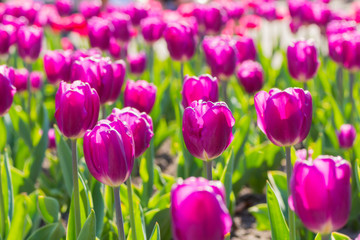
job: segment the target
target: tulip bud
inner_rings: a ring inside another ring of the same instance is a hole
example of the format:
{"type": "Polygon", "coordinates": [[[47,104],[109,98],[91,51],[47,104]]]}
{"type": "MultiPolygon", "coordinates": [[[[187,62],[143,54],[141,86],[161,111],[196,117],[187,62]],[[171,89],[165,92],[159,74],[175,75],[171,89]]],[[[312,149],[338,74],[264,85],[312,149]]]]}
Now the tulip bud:
{"type": "Polygon", "coordinates": [[[171,57],[174,60],[183,62],[187,61],[192,58],[195,52],[196,44],[195,37],[192,28],[187,25],[182,24],[178,23],[172,23],[167,26],[164,32],[164,37],[167,43],[167,47],[171,57]]]}
{"type": "Polygon", "coordinates": [[[102,4],[100,0],[95,0],[91,1],[81,1],[80,4],[79,8],[82,15],[87,19],[92,18],[90,17],[98,16],[100,12],[101,8],[101,4],[102,4]]]}
{"type": "Polygon", "coordinates": [[[48,51],[44,56],[44,69],[47,76],[48,81],[53,84],[56,84],[62,80],[66,82],[70,80],[70,76],[71,62],[70,52],[65,52],[54,50],[56,51],[48,51]]]}
{"type": "Polygon", "coordinates": [[[147,114],[143,112],[141,114],[136,108],[125,107],[127,108],[121,109],[114,108],[112,112],[107,119],[110,121],[114,121],[119,120],[127,123],[131,130],[133,135],[135,146],[135,159],[141,156],[149,146],[151,140],[153,136],[153,125],[151,117],[147,114]]]}
{"type": "Polygon", "coordinates": [[[29,26],[23,26],[18,30],[17,37],[18,52],[20,57],[24,59],[26,62],[30,63],[36,60],[39,56],[41,49],[43,33],[43,31],[41,28],[33,26],[27,27],[29,26]]]}
{"type": "Polygon", "coordinates": [[[233,45],[232,39],[225,37],[205,37],[202,43],[207,64],[208,64],[211,69],[212,75],[217,77],[221,80],[226,80],[234,73],[236,65],[236,54],[233,45]]]}
{"type": "Polygon", "coordinates": [[[0,117],[5,115],[8,111],[10,108],[13,101],[13,98],[16,92],[16,89],[13,85],[11,81],[8,76],[8,71],[7,66],[3,65],[1,66],[0,67],[0,112],[0,117]]]}
{"type": "Polygon", "coordinates": [[[191,177],[185,180],[181,180],[172,187],[171,194],[171,216],[172,220],[173,236],[175,240],[191,240],[195,239],[200,240],[220,240],[225,238],[225,235],[229,234],[231,230],[232,220],[230,215],[226,207],[225,198],[225,189],[223,185],[220,181],[208,181],[208,179],[191,177]]]}
{"type": "Polygon", "coordinates": [[[84,137],[83,147],[85,160],[88,168],[93,177],[102,183],[109,186],[114,187],[119,186],[127,180],[131,173],[134,162],[134,142],[131,130],[125,122],[119,121],[111,122],[107,120],[101,120],[91,131],[87,131],[84,137]]]}
{"type": "Polygon", "coordinates": [[[326,30],[326,34],[328,37],[335,34],[340,34],[348,32],[356,31],[356,22],[352,21],[338,20],[334,20],[336,21],[332,21],[327,25],[326,30]]]}
{"type": "Polygon", "coordinates": [[[343,124],[340,128],[339,132],[338,130],[337,133],[338,141],[341,148],[350,148],[353,146],[356,136],[356,130],[354,126],[350,124],[343,124]]]}
{"type": "Polygon", "coordinates": [[[360,34],[357,32],[349,32],[347,33],[346,33],[342,42],[343,65],[344,67],[350,71],[358,71],[360,68],[360,34]]]}
{"type": "Polygon", "coordinates": [[[72,1],[70,0],[56,0],[55,5],[57,10],[59,14],[63,16],[65,15],[69,15],[71,13],[72,7],[72,1]]]}
{"type": "Polygon", "coordinates": [[[240,85],[242,85],[245,90],[248,94],[253,94],[261,89],[264,83],[263,70],[262,66],[257,62],[250,60],[249,60],[242,62],[236,72],[240,85]]]}
{"type": "Polygon", "coordinates": [[[257,114],[257,125],[265,135],[266,134],[271,142],[278,146],[292,146],[304,140],[308,134],[310,130],[312,119],[312,98],[310,92],[304,90],[299,88],[288,88],[283,91],[276,89],[271,89],[269,92],[261,91],[256,94],[254,98],[255,106],[257,114]]]}
{"type": "Polygon", "coordinates": [[[162,20],[158,18],[154,17],[150,17],[143,19],[141,22],[141,31],[144,39],[148,44],[152,44],[161,38],[166,27],[166,23],[162,20]]]}
{"type": "Polygon", "coordinates": [[[7,56],[9,52],[9,48],[11,44],[11,36],[6,25],[0,24],[0,55],[4,55],[7,56]]]}
{"type": "Polygon", "coordinates": [[[48,131],[48,148],[51,149],[55,149],[56,147],[56,140],[55,136],[56,137],[54,128],[50,128],[48,131]]]}
{"type": "Polygon", "coordinates": [[[350,164],[345,160],[340,157],[326,156],[320,156],[313,161],[309,161],[299,160],[295,162],[290,186],[291,192],[289,199],[289,207],[294,210],[305,226],[305,227],[314,232],[324,234],[329,234],[342,228],[346,223],[349,216],[351,204],[351,187],[350,183],[351,169],[350,164]]]}
{"type": "Polygon", "coordinates": [[[246,60],[251,60],[255,61],[256,57],[256,50],[254,42],[252,38],[249,38],[245,36],[241,36],[243,37],[238,37],[234,39],[235,43],[234,46],[236,50],[237,58],[237,62],[241,63],[242,62],[246,60]]]}
{"type": "Polygon", "coordinates": [[[346,37],[342,34],[333,34],[328,37],[328,43],[329,55],[332,60],[339,64],[343,64],[344,61],[343,46],[344,37],[346,37]]]}
{"type": "Polygon", "coordinates": [[[205,101],[217,102],[219,97],[218,94],[218,79],[215,77],[210,76],[212,75],[205,74],[198,77],[193,77],[185,76],[183,85],[182,94],[182,104],[185,109],[187,107],[194,101],[202,100],[205,101]]]}
{"type": "Polygon", "coordinates": [[[235,123],[235,120],[228,106],[223,102],[204,102],[201,100],[192,102],[189,107],[186,108],[183,115],[183,123],[182,130],[185,144],[190,153],[194,156],[203,160],[208,161],[213,159],[221,155],[233,140],[232,130],[235,123]]]}
{"type": "Polygon", "coordinates": [[[102,50],[106,50],[109,48],[109,44],[112,30],[110,27],[109,21],[105,19],[97,17],[92,17],[88,22],[88,33],[91,47],[97,47],[101,49],[102,50]]]}
{"type": "Polygon", "coordinates": [[[115,59],[119,59],[123,58],[127,56],[127,45],[120,45],[115,38],[110,38],[110,43],[109,48],[108,50],[110,55],[115,59]]]}
{"type": "Polygon", "coordinates": [[[136,3],[134,4],[128,5],[128,7],[125,12],[130,16],[132,23],[132,25],[136,27],[140,25],[142,19],[144,19],[148,16],[148,12],[144,5],[136,3]]]}
{"type": "Polygon", "coordinates": [[[17,92],[22,92],[27,90],[27,81],[29,74],[28,70],[24,68],[22,69],[14,69],[13,71],[14,73],[13,84],[16,88],[17,92]]]}
{"type": "Polygon", "coordinates": [[[287,53],[288,65],[288,69],[291,76],[298,81],[305,82],[309,80],[315,76],[317,72],[319,65],[319,61],[316,48],[312,42],[308,41],[299,41],[295,42],[288,46],[287,53]]]}
{"type": "Polygon", "coordinates": [[[130,72],[134,74],[139,76],[145,71],[146,67],[146,56],[145,52],[142,52],[135,55],[130,55],[127,57],[128,59],[129,64],[130,68],[130,72]]]}
{"type": "Polygon", "coordinates": [[[157,89],[155,85],[144,80],[139,80],[135,82],[136,81],[129,80],[126,85],[124,93],[124,106],[127,107],[131,107],[135,108],[141,112],[145,112],[148,114],[150,113],[152,109],[155,102],[156,96],[156,91],[157,89]]]}
{"type": "Polygon", "coordinates": [[[124,61],[123,60],[119,60],[112,63],[113,76],[112,87],[111,84],[106,87],[111,88],[111,92],[106,102],[110,104],[115,103],[118,98],[121,92],[122,87],[126,73],[126,65],[124,61]]]}
{"type": "Polygon", "coordinates": [[[201,22],[203,23],[205,29],[205,33],[211,35],[216,35],[220,33],[227,20],[227,17],[226,12],[223,8],[223,7],[216,4],[209,4],[211,5],[204,6],[202,10],[202,16],[203,18],[201,22]]]}
{"type": "Polygon", "coordinates": [[[30,79],[31,87],[32,91],[35,91],[40,90],[43,84],[43,76],[41,72],[35,71],[33,73],[32,71],[30,75],[30,79]]]}
{"type": "Polygon", "coordinates": [[[89,84],[80,81],[76,81],[71,84],[66,83],[62,81],[56,94],[55,99],[55,117],[59,128],[63,135],[69,138],[74,139],[83,137],[86,131],[93,128],[98,119],[100,104],[99,97],[95,90],[91,88],[89,84]]]}
{"type": "Polygon", "coordinates": [[[121,13],[115,12],[110,15],[109,19],[113,25],[113,29],[112,36],[116,39],[120,41],[121,45],[123,45],[129,42],[131,38],[131,34],[132,30],[130,17],[128,15],[121,13]]]}

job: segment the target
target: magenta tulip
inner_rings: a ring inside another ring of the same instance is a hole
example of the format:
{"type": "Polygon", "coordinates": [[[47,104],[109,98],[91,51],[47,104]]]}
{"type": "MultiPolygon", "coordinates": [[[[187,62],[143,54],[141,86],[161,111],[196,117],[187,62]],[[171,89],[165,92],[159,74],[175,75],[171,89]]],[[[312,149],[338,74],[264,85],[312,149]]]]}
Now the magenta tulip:
{"type": "Polygon", "coordinates": [[[261,65],[257,62],[251,60],[247,60],[242,63],[241,64],[236,71],[236,74],[240,84],[248,94],[253,94],[261,89],[264,83],[263,69],[261,65]]]}
{"type": "Polygon", "coordinates": [[[61,81],[55,99],[55,117],[59,128],[63,135],[71,139],[82,138],[88,129],[92,129],[98,120],[100,104],[99,97],[95,90],[91,88],[89,84],[80,81],[76,81],[71,84],[61,81]]]}
{"type": "Polygon", "coordinates": [[[346,33],[342,42],[343,65],[344,67],[350,71],[358,71],[360,68],[360,34],[357,32],[349,32],[347,33],[346,33]]]}
{"type": "Polygon", "coordinates": [[[131,130],[123,121],[115,121],[111,122],[107,120],[101,120],[91,131],[87,131],[84,137],[83,147],[85,160],[88,168],[93,177],[104,184],[113,187],[118,187],[128,179],[132,170],[134,162],[134,142],[131,130]]]}
{"type": "Polygon", "coordinates": [[[56,137],[54,128],[50,128],[48,131],[48,148],[51,149],[55,149],[56,147],[56,137]]]}
{"type": "Polygon", "coordinates": [[[235,123],[235,120],[228,106],[223,102],[204,102],[201,100],[192,102],[188,108],[184,109],[182,130],[185,144],[190,153],[197,158],[207,161],[214,159],[222,154],[233,140],[232,130],[235,123]]]}
{"type": "Polygon", "coordinates": [[[24,27],[20,27],[17,33],[17,43],[19,56],[27,62],[30,63],[36,60],[39,56],[41,50],[43,34],[43,30],[41,28],[33,26],[27,27],[29,26],[22,26],[24,27]]]}
{"type": "Polygon", "coordinates": [[[287,52],[288,66],[288,70],[291,76],[296,80],[301,82],[305,82],[311,79],[316,75],[319,65],[319,61],[316,48],[312,42],[308,41],[297,41],[288,46],[287,52]]]}
{"type": "Polygon", "coordinates": [[[111,34],[113,30],[108,20],[98,17],[92,17],[88,22],[88,33],[91,47],[97,47],[101,49],[102,50],[107,50],[109,47],[111,34]]]}
{"type": "Polygon", "coordinates": [[[153,125],[152,120],[150,116],[144,112],[140,113],[137,109],[128,107],[125,108],[120,110],[121,109],[114,108],[112,112],[107,119],[113,121],[119,120],[127,123],[127,124],[131,129],[133,135],[135,146],[135,159],[141,156],[149,146],[151,140],[153,136],[153,125]]]}
{"type": "Polygon", "coordinates": [[[339,145],[342,148],[349,148],[353,147],[354,142],[356,137],[356,130],[354,126],[350,124],[343,124],[340,128],[339,132],[338,130],[337,133],[337,134],[339,145]]]}
{"type": "Polygon", "coordinates": [[[356,31],[356,22],[352,21],[338,20],[334,21],[331,21],[327,26],[326,30],[326,34],[328,37],[335,34],[340,34],[348,32],[356,31]]]}
{"type": "Polygon", "coordinates": [[[289,198],[289,205],[299,217],[305,226],[305,227],[314,232],[324,234],[329,234],[334,231],[338,230],[343,227],[346,223],[350,213],[351,201],[351,187],[350,183],[351,169],[350,164],[345,160],[340,157],[326,156],[320,156],[313,161],[297,160],[295,164],[291,180],[291,194],[289,198]]]}
{"type": "Polygon", "coordinates": [[[207,6],[204,9],[203,17],[204,17],[203,21],[205,29],[205,34],[215,35],[220,33],[227,20],[227,16],[226,12],[223,7],[216,4],[211,4],[207,6]]]}
{"type": "Polygon", "coordinates": [[[148,11],[144,5],[139,3],[133,3],[135,4],[128,5],[128,6],[125,12],[130,16],[131,20],[133,26],[137,27],[140,25],[141,21],[147,17],[148,17],[148,11]]]}
{"type": "Polygon", "coordinates": [[[155,102],[156,96],[156,90],[157,92],[156,86],[143,80],[139,80],[135,82],[130,80],[128,80],[126,85],[124,93],[124,106],[127,107],[131,107],[135,108],[141,112],[145,112],[148,114],[150,113],[152,109],[155,102]]]}
{"type": "Polygon", "coordinates": [[[141,32],[145,41],[149,44],[152,44],[161,38],[166,27],[166,23],[161,19],[156,17],[150,17],[143,19],[141,22],[141,32]]]}
{"type": "Polygon", "coordinates": [[[261,91],[256,94],[254,98],[255,106],[257,114],[257,125],[265,135],[266,134],[271,142],[278,146],[292,146],[304,140],[308,134],[310,130],[312,119],[312,98],[310,92],[304,90],[299,88],[288,88],[284,91],[280,91],[279,89],[271,89],[269,92],[261,91]]]}
{"type": "Polygon", "coordinates": [[[202,100],[205,101],[217,102],[219,98],[218,93],[218,79],[210,75],[204,74],[206,75],[200,75],[199,77],[195,77],[185,76],[182,92],[182,104],[185,109],[187,107],[194,101],[202,100]]]}
{"type": "Polygon", "coordinates": [[[31,89],[32,91],[36,91],[40,90],[43,84],[43,77],[42,73],[37,71],[33,71],[32,73],[31,71],[30,77],[31,89]]]}
{"type": "Polygon", "coordinates": [[[328,45],[329,55],[331,59],[337,63],[342,65],[344,63],[343,44],[343,43],[345,36],[344,34],[333,34],[328,37],[328,45]]]}
{"type": "Polygon", "coordinates": [[[27,90],[27,81],[29,74],[28,70],[24,68],[20,69],[14,69],[13,71],[14,75],[13,80],[13,84],[16,88],[17,92],[22,92],[27,90]]]}
{"type": "Polygon", "coordinates": [[[130,17],[127,14],[116,12],[110,15],[109,19],[113,25],[113,29],[112,36],[120,42],[122,46],[130,41],[132,32],[131,21],[130,17]]]}
{"type": "Polygon", "coordinates": [[[146,59],[146,54],[145,52],[141,52],[135,55],[130,55],[127,57],[129,64],[130,68],[130,72],[134,74],[139,76],[140,75],[145,71],[146,67],[147,60],[146,59]]]}
{"type": "Polygon", "coordinates": [[[113,38],[110,38],[109,48],[108,50],[110,55],[115,59],[119,59],[123,58],[127,56],[127,44],[123,45],[120,45],[116,39],[112,37],[113,38]]]}
{"type": "Polygon", "coordinates": [[[226,207],[225,198],[225,189],[223,185],[220,181],[209,181],[203,178],[191,177],[185,180],[181,180],[171,188],[171,216],[172,220],[173,236],[175,240],[191,240],[195,239],[200,240],[221,240],[225,238],[225,235],[229,234],[231,230],[232,220],[230,215],[226,207]]]}
{"type": "Polygon", "coordinates": [[[56,84],[61,81],[66,81],[67,83],[70,79],[71,65],[72,60],[70,54],[72,54],[68,51],[64,52],[55,50],[56,51],[48,51],[44,56],[43,62],[44,64],[44,69],[47,76],[48,81],[53,84],[56,84]]]}
{"type": "Polygon", "coordinates": [[[72,1],[70,0],[56,0],[55,5],[57,10],[60,15],[65,16],[70,14],[72,9],[72,1]]]}
{"type": "Polygon", "coordinates": [[[87,19],[92,18],[90,17],[98,16],[100,12],[102,3],[101,2],[100,0],[95,0],[91,1],[81,1],[79,8],[82,15],[87,19]]]}
{"type": "Polygon", "coordinates": [[[7,67],[7,66],[2,65],[4,66],[0,66],[0,100],[1,98],[0,105],[0,117],[5,115],[9,110],[12,104],[13,100],[13,98],[16,92],[16,88],[13,85],[11,81],[8,76],[7,67]]]}
{"type": "Polygon", "coordinates": [[[256,57],[256,50],[255,45],[253,39],[245,36],[240,37],[234,38],[235,43],[234,46],[236,50],[237,60],[237,62],[241,63],[242,62],[246,60],[251,60],[255,61],[256,57]]]}
{"type": "Polygon", "coordinates": [[[11,36],[6,25],[0,24],[0,55],[4,55],[7,56],[9,52],[9,50],[11,43],[11,36]]]}

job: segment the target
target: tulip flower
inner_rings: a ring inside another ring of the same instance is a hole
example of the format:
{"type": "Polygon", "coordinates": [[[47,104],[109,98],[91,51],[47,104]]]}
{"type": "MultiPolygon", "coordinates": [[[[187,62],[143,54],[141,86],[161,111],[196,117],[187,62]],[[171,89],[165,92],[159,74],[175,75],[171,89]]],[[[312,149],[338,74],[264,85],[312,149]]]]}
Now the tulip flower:
{"type": "Polygon", "coordinates": [[[59,14],[63,16],[68,15],[71,13],[72,7],[72,1],[70,0],[56,0],[55,5],[57,10],[59,14]]]}
{"type": "Polygon", "coordinates": [[[56,137],[54,128],[50,128],[48,131],[48,144],[49,142],[48,147],[50,149],[55,149],[56,147],[56,140],[55,136],[56,137]]]}
{"type": "Polygon", "coordinates": [[[43,84],[43,76],[41,72],[35,71],[33,72],[31,72],[30,77],[31,89],[34,91],[40,90],[43,84]]]}
{"type": "Polygon", "coordinates": [[[16,88],[17,92],[22,92],[27,90],[27,81],[29,74],[28,70],[24,68],[20,69],[14,69],[13,72],[14,76],[13,79],[13,84],[16,88]]]}
{"type": "Polygon", "coordinates": [[[358,71],[360,68],[360,51],[359,53],[360,47],[360,34],[357,32],[348,32],[344,37],[342,43],[343,64],[343,66],[347,69],[352,72],[358,71]]]}
{"type": "Polygon", "coordinates": [[[305,226],[305,227],[314,232],[327,235],[334,231],[341,229],[346,223],[350,213],[351,201],[351,187],[350,183],[351,169],[350,164],[345,160],[340,157],[326,156],[320,156],[313,161],[309,161],[299,160],[295,162],[294,170],[291,180],[291,194],[289,198],[289,207],[294,210],[305,226]]]}
{"type": "Polygon", "coordinates": [[[62,81],[56,94],[55,101],[55,117],[59,128],[62,134],[69,138],[74,139],[83,137],[86,131],[93,128],[98,119],[100,102],[99,97],[95,90],[91,88],[89,84],[80,81],[76,81],[71,84],[66,83],[62,81]]]}
{"type": "Polygon", "coordinates": [[[129,64],[130,68],[130,72],[134,74],[139,76],[144,72],[146,68],[146,64],[147,60],[146,61],[146,56],[145,52],[141,52],[135,55],[130,55],[127,57],[128,59],[129,64]]]}
{"type": "Polygon", "coordinates": [[[316,74],[319,66],[319,62],[316,48],[312,42],[308,41],[299,41],[295,42],[288,46],[287,53],[288,65],[288,69],[291,76],[298,81],[305,82],[313,78],[316,74]]]}
{"type": "Polygon", "coordinates": [[[3,55],[7,56],[9,52],[9,50],[11,43],[11,36],[6,25],[0,24],[0,56],[3,55]]]}
{"type": "Polygon", "coordinates": [[[132,32],[131,21],[130,17],[126,14],[115,12],[110,15],[109,19],[113,26],[112,36],[116,39],[121,43],[121,46],[123,46],[129,42],[130,41],[132,32]]]}
{"type": "Polygon", "coordinates": [[[218,79],[209,75],[205,74],[198,77],[193,77],[185,76],[182,92],[182,104],[185,109],[194,101],[202,100],[205,101],[217,102],[219,97],[218,96],[218,79]]]}
{"type": "Polygon", "coordinates": [[[147,17],[148,17],[148,11],[143,4],[135,3],[130,5],[129,5],[125,12],[130,16],[131,20],[133,26],[137,27],[140,25],[141,21],[147,17]]]}
{"type": "Polygon", "coordinates": [[[20,57],[26,61],[24,62],[30,63],[36,60],[39,56],[41,49],[43,33],[43,31],[41,28],[33,26],[27,27],[29,26],[22,26],[24,27],[20,27],[17,33],[17,40],[18,52],[20,57]]]}
{"type": "Polygon", "coordinates": [[[337,134],[339,145],[342,148],[350,148],[353,146],[356,136],[356,130],[354,126],[350,124],[343,124],[340,128],[340,130],[336,132],[337,134]]]}
{"type": "Polygon", "coordinates": [[[235,50],[236,48],[237,62],[240,63],[246,60],[251,60],[255,61],[256,57],[256,50],[255,45],[253,39],[245,36],[240,37],[234,38],[235,43],[234,44],[235,50]]]}
{"type": "Polygon", "coordinates": [[[340,34],[348,32],[356,31],[356,22],[352,21],[338,20],[334,20],[336,21],[332,21],[327,25],[326,30],[326,34],[328,37],[335,34],[340,34]]]}
{"type": "Polygon", "coordinates": [[[119,59],[123,58],[124,59],[127,55],[127,45],[120,45],[114,37],[110,38],[109,48],[108,50],[110,55],[115,59],[119,59]]]}
{"type": "Polygon", "coordinates": [[[261,89],[264,83],[264,79],[262,66],[258,63],[251,60],[247,60],[242,63],[236,71],[236,74],[240,84],[248,94],[253,94],[261,89]]]}
{"type": "Polygon", "coordinates": [[[0,100],[1,98],[0,105],[0,117],[5,115],[9,110],[13,101],[13,98],[16,92],[16,88],[13,85],[11,81],[8,76],[7,67],[3,65],[4,66],[0,66],[0,100]]]}
{"type": "Polygon", "coordinates": [[[102,50],[106,50],[109,48],[111,33],[113,30],[108,20],[102,18],[96,17],[92,17],[88,22],[88,32],[90,43],[91,46],[95,48],[96,47],[100,48],[102,50]]]}
{"type": "Polygon", "coordinates": [[[47,76],[48,81],[53,84],[56,84],[62,80],[62,81],[66,81],[66,82],[70,80],[71,60],[70,52],[69,51],[65,51],[65,52],[54,50],[56,51],[48,51],[44,56],[44,69],[47,76]]]}
{"type": "Polygon", "coordinates": [[[211,4],[209,5],[204,7],[203,12],[203,22],[205,30],[205,33],[211,35],[215,35],[220,33],[227,20],[227,17],[226,12],[223,8],[223,7],[216,4],[211,4]]]}
{"type": "Polygon", "coordinates": [[[144,112],[148,114],[150,113],[152,109],[155,102],[156,96],[156,86],[143,80],[139,80],[135,82],[130,80],[128,80],[126,85],[124,93],[124,106],[127,107],[131,107],[135,108],[141,112],[144,112]]]}
{"type": "Polygon", "coordinates": [[[86,19],[90,19],[91,17],[98,16],[100,12],[101,8],[101,4],[102,4],[100,0],[95,0],[91,1],[81,1],[80,4],[79,8],[81,13],[86,19]]]}
{"type": "Polygon", "coordinates": [[[229,234],[231,230],[232,220],[230,215],[226,207],[225,198],[225,189],[222,183],[218,181],[209,181],[203,178],[191,177],[185,180],[181,180],[171,188],[171,215],[174,240],[191,240],[195,239],[200,240],[220,240],[225,238],[225,235],[229,234]]]}
{"type": "Polygon", "coordinates": [[[149,44],[152,44],[161,38],[166,27],[166,23],[162,20],[160,18],[154,17],[150,17],[143,19],[141,22],[141,32],[145,41],[149,44]]]}

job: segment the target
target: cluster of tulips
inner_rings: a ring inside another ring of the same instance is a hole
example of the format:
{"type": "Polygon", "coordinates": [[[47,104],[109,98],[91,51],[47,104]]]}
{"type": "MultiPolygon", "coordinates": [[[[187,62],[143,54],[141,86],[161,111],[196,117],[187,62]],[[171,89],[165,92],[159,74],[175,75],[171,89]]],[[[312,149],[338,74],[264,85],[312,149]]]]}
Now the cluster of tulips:
{"type": "MultiPolygon", "coordinates": [[[[22,153],[23,157],[33,156],[23,167],[24,174],[28,172],[33,184],[38,181],[45,154],[46,146],[63,161],[72,156],[71,168],[61,167],[62,175],[71,177],[65,181],[66,187],[70,186],[70,198],[67,204],[69,214],[66,239],[140,239],[159,239],[163,225],[152,224],[150,238],[146,237],[144,218],[135,214],[145,208],[149,217],[157,206],[148,202],[153,195],[170,208],[172,238],[179,240],[217,240],[230,239],[234,198],[232,183],[238,167],[233,162],[245,155],[239,141],[239,108],[252,119],[251,108],[256,111],[258,127],[272,144],[285,149],[287,186],[284,200],[273,189],[280,188],[273,183],[267,187],[268,213],[273,239],[298,239],[303,234],[296,218],[309,230],[320,235],[315,239],[330,239],[332,233],[341,229],[347,224],[352,205],[359,199],[360,181],[358,166],[352,150],[356,136],[357,111],[355,79],[360,67],[360,37],[355,20],[360,8],[350,14],[333,11],[326,1],[288,0],[289,11],[279,10],[275,1],[215,1],[208,4],[183,4],[175,11],[163,9],[160,3],[152,0],[146,4],[136,3],[121,7],[108,5],[99,1],[85,1],[57,0],[54,5],[43,5],[35,1],[10,1],[0,4],[0,51],[4,65],[0,65],[0,117],[5,127],[4,154],[4,164],[0,168],[0,239],[62,239],[65,235],[62,225],[49,225],[30,232],[24,219],[21,226],[15,221],[12,184],[17,175],[10,176],[9,163],[16,170],[15,159],[20,148],[12,138],[21,138],[32,149],[31,153],[22,153]],[[315,88],[307,86],[317,80],[318,72],[326,71],[318,50],[312,40],[300,40],[289,43],[286,50],[287,72],[294,81],[288,80],[285,84],[304,87],[274,88],[264,91],[271,63],[264,67],[256,41],[250,36],[253,31],[259,31],[261,21],[288,21],[292,32],[316,23],[328,44],[329,57],[337,64],[336,85],[339,104],[337,113],[344,114],[346,118],[336,133],[338,144],[350,161],[337,156],[319,154],[314,160],[306,139],[311,131],[315,113],[313,99],[315,88]],[[154,143],[161,133],[176,141],[180,150],[186,179],[172,179],[154,168],[154,143]],[[103,227],[105,197],[110,190],[114,195],[105,203],[109,213],[106,217],[116,219],[116,226],[111,224],[103,227]],[[193,173],[191,160],[202,159],[204,170],[193,173]],[[167,129],[171,113],[176,116],[176,130],[167,129]],[[139,174],[144,185],[138,188],[131,181],[139,174]],[[16,235],[16,226],[28,230],[27,235],[16,235]],[[38,120],[39,111],[36,105],[45,106],[42,114],[46,120],[38,120]],[[349,87],[344,89],[345,69],[349,72],[349,87]],[[95,193],[92,177],[103,184],[95,193]],[[247,97],[246,105],[237,103],[238,95],[247,97]],[[291,161],[292,147],[297,150],[297,161],[291,161]],[[164,63],[168,54],[170,71],[166,71],[164,63]],[[99,199],[92,198],[98,191],[102,205],[97,206],[99,199]],[[164,98],[165,94],[169,94],[171,109],[164,98]],[[164,188],[154,193],[155,184],[164,188]],[[84,207],[83,198],[89,198],[88,205],[84,207]],[[123,215],[124,209],[129,218],[129,224],[123,215]],[[8,150],[14,159],[9,162],[8,150]],[[95,233],[98,225],[104,228],[95,233]],[[50,105],[42,103],[50,98],[50,105]],[[272,203],[271,194],[277,195],[272,203]],[[91,210],[83,216],[89,205],[91,210]],[[236,78],[236,90],[232,81],[236,78]],[[37,140],[30,139],[35,133],[37,140]],[[165,78],[173,80],[167,84],[165,78]]],[[[53,198],[43,205],[45,191],[39,191],[36,202],[45,223],[51,222],[47,216],[53,213],[50,202],[59,208],[59,203],[53,198]]],[[[243,138],[245,143],[250,131],[254,138],[264,138],[257,130],[249,130],[243,138]]],[[[258,145],[267,140],[250,140],[258,145]]],[[[171,235],[161,235],[165,239],[171,239],[171,235]]]]}

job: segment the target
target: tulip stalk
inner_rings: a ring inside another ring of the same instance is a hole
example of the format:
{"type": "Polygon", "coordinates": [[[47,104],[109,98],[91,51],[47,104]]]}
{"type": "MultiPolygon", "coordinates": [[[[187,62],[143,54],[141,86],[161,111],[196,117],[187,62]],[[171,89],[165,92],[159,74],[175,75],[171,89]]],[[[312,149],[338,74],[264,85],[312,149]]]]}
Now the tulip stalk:
{"type": "Polygon", "coordinates": [[[25,63],[25,66],[28,71],[27,81],[27,85],[28,97],[27,112],[29,120],[29,123],[30,129],[32,124],[31,119],[31,82],[30,77],[32,69],[32,67],[31,63],[25,63]]]}
{"type": "Polygon", "coordinates": [[[351,105],[350,122],[353,123],[354,121],[355,101],[354,103],[353,92],[354,82],[355,74],[353,72],[349,72],[349,92],[350,90],[349,94],[351,103],[351,105]]]}
{"type": "MultiPolygon", "coordinates": [[[[5,213],[4,202],[3,193],[2,184],[1,167],[0,170],[0,215],[0,224],[1,230],[0,235],[1,233],[1,238],[5,237],[4,236],[5,230],[5,217],[6,219],[5,213]]],[[[0,156],[1,158],[1,154],[0,156]]]]}
{"type": "Polygon", "coordinates": [[[343,69],[340,65],[337,70],[337,82],[339,97],[340,106],[343,107],[344,92],[343,87],[343,69]]]}
{"type": "Polygon", "coordinates": [[[149,68],[150,78],[150,82],[153,83],[154,81],[154,50],[152,44],[149,49],[149,68]]]}
{"type": "Polygon", "coordinates": [[[227,90],[228,82],[226,81],[221,81],[222,85],[222,94],[224,96],[222,96],[225,103],[226,101],[227,105],[229,103],[228,100],[227,90]]]}
{"type": "Polygon", "coordinates": [[[75,215],[75,222],[76,236],[78,236],[80,232],[81,228],[80,208],[79,192],[78,179],[78,168],[76,144],[77,140],[76,139],[72,139],[71,141],[72,151],[72,164],[73,184],[74,203],[75,215]]]}
{"type": "Polygon", "coordinates": [[[106,119],[107,116],[106,111],[106,106],[104,103],[101,107],[102,115],[102,119],[106,119]]]}
{"type": "Polygon", "coordinates": [[[134,214],[133,199],[133,198],[131,182],[131,174],[126,182],[127,186],[128,198],[129,209],[130,215],[130,220],[131,230],[133,240],[134,240],[138,239],[136,237],[135,218],[134,214]]]}
{"type": "Polygon", "coordinates": [[[206,176],[208,180],[212,180],[212,160],[207,160],[205,161],[206,173],[207,175],[206,176]]]}
{"type": "Polygon", "coordinates": [[[184,81],[184,62],[181,62],[180,69],[181,83],[185,82],[184,81]]]}
{"type": "Polygon", "coordinates": [[[113,188],[115,204],[116,214],[116,222],[118,230],[118,234],[119,240],[125,240],[125,234],[124,230],[122,213],[121,208],[121,204],[119,191],[119,187],[115,187],[113,188]]]}
{"type": "MultiPolygon", "coordinates": [[[[288,195],[290,195],[290,182],[292,171],[291,152],[291,146],[287,146],[286,148],[285,146],[286,164],[286,171],[287,179],[288,195]]],[[[293,211],[289,208],[288,211],[289,230],[290,232],[290,240],[296,240],[296,232],[295,219],[295,215],[293,211]]]]}
{"type": "Polygon", "coordinates": [[[321,240],[331,240],[331,234],[321,234],[321,240]]]}

